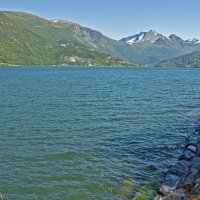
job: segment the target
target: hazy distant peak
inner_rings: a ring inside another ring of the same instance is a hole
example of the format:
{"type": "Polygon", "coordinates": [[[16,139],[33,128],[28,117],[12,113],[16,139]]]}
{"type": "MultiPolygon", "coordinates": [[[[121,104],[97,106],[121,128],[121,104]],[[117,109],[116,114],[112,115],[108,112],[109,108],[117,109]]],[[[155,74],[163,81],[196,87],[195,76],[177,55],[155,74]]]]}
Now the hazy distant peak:
{"type": "Polygon", "coordinates": [[[168,37],[171,39],[181,39],[181,40],[183,39],[178,36],[174,34],[172,34],[168,37]]]}
{"type": "Polygon", "coordinates": [[[194,39],[189,39],[185,41],[189,44],[195,45],[193,44],[200,44],[200,39],[196,38],[192,38],[194,39]]]}

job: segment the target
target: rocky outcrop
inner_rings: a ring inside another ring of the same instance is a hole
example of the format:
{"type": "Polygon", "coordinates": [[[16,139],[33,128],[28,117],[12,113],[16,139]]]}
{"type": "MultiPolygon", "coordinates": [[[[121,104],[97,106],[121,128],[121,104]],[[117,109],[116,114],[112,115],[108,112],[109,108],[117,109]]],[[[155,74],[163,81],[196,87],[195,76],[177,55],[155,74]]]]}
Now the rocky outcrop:
{"type": "Polygon", "coordinates": [[[111,40],[99,32],[95,30],[91,30],[93,29],[83,27],[77,24],[73,24],[71,27],[71,29],[75,37],[81,42],[85,44],[88,44],[94,48],[112,48],[111,44],[110,43],[111,40]]]}
{"type": "Polygon", "coordinates": [[[199,125],[194,133],[187,138],[186,143],[183,154],[179,157],[179,160],[176,165],[169,169],[158,192],[158,195],[153,199],[156,200],[186,200],[191,195],[197,196],[200,195],[200,127],[199,125]]]}

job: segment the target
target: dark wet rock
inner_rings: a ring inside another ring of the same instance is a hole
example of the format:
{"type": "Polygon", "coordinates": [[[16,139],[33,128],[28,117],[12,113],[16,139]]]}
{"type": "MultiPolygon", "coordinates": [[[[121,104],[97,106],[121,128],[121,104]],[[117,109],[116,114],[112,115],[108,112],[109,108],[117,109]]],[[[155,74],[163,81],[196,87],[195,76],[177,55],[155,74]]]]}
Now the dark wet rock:
{"type": "Polygon", "coordinates": [[[192,143],[196,144],[199,138],[199,134],[197,133],[193,133],[193,134],[186,138],[186,145],[192,143]]]}
{"type": "Polygon", "coordinates": [[[198,170],[200,173],[200,157],[194,157],[191,162],[192,168],[194,168],[198,170]]]}
{"type": "Polygon", "coordinates": [[[197,147],[198,144],[196,140],[192,141],[190,141],[185,145],[185,149],[187,149],[187,147],[192,146],[197,147]]]}
{"type": "Polygon", "coordinates": [[[199,170],[196,169],[192,167],[192,169],[191,167],[189,174],[190,172],[190,176],[194,177],[195,180],[196,178],[199,174],[199,170]]]}
{"type": "Polygon", "coordinates": [[[200,185],[199,185],[193,190],[193,194],[198,196],[199,194],[200,196],[200,185]]]}
{"type": "Polygon", "coordinates": [[[194,186],[193,193],[196,195],[200,195],[200,179],[199,177],[196,181],[196,185],[194,186]]]}
{"type": "Polygon", "coordinates": [[[174,174],[167,174],[166,178],[164,179],[163,186],[166,186],[167,187],[176,189],[176,187],[180,180],[181,179],[180,176],[178,176],[174,174]]]}
{"type": "Polygon", "coordinates": [[[199,174],[198,170],[194,169],[196,168],[191,168],[189,173],[187,177],[185,179],[184,178],[182,182],[179,186],[179,188],[181,187],[183,188],[190,193],[191,193],[192,190],[196,184],[196,180],[199,174]]]}
{"type": "Polygon", "coordinates": [[[188,137],[187,136],[186,143],[183,154],[179,157],[179,159],[178,163],[169,170],[167,171],[166,176],[155,199],[153,200],[186,200],[188,195],[200,195],[200,126],[198,126],[195,132],[188,137]]]}
{"type": "Polygon", "coordinates": [[[196,181],[197,182],[195,183],[200,185],[200,179],[199,177],[196,181]]]}
{"type": "Polygon", "coordinates": [[[159,192],[162,194],[164,195],[162,196],[168,197],[169,195],[170,194],[175,191],[178,184],[181,179],[179,176],[172,174],[167,174],[167,175],[164,180],[161,187],[160,188],[159,192]]]}
{"type": "Polygon", "coordinates": [[[179,157],[179,160],[185,160],[189,161],[194,157],[196,153],[187,149],[186,149],[183,154],[179,157]]]}
{"type": "Polygon", "coordinates": [[[156,200],[186,200],[187,198],[184,190],[182,189],[178,189],[180,190],[171,191],[166,195],[165,196],[159,195],[158,195],[153,199],[156,200]]]}
{"type": "Polygon", "coordinates": [[[197,151],[196,156],[200,157],[200,143],[198,143],[197,146],[197,151]]]}
{"type": "Polygon", "coordinates": [[[177,190],[171,194],[171,199],[176,200],[186,200],[187,199],[186,196],[185,191],[182,189],[178,189],[180,190],[177,190]]]}
{"type": "Polygon", "coordinates": [[[191,165],[192,164],[188,161],[186,160],[182,160],[180,161],[173,167],[168,171],[169,174],[173,174],[178,176],[182,176],[187,174],[191,165]]]}
{"type": "Polygon", "coordinates": [[[190,145],[185,149],[191,151],[195,153],[197,152],[197,147],[192,145],[190,145]]]}

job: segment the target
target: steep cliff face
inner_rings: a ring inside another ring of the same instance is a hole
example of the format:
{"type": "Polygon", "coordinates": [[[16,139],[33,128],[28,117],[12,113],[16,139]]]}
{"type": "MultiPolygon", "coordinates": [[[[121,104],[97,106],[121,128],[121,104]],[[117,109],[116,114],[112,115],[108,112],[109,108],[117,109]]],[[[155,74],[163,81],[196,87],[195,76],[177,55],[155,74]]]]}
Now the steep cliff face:
{"type": "Polygon", "coordinates": [[[92,30],[92,29],[81,27],[81,26],[77,24],[73,24],[71,27],[71,29],[74,34],[81,43],[87,44],[95,48],[111,48],[110,39],[103,36],[100,32],[92,30]]]}

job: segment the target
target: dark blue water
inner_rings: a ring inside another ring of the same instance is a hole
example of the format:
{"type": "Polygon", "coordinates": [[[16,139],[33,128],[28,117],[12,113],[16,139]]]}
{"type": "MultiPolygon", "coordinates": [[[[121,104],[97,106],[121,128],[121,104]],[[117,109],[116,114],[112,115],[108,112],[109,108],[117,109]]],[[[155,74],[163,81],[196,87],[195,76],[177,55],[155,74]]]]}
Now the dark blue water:
{"type": "Polygon", "coordinates": [[[179,68],[173,69],[166,69],[96,68],[26,67],[0,67],[0,74],[0,190],[4,199],[21,200],[37,199],[42,200],[54,200],[58,199],[69,200],[115,200],[130,199],[142,187],[148,186],[154,190],[159,186],[165,170],[176,162],[178,156],[182,150],[182,146],[185,136],[192,132],[196,125],[200,106],[200,89],[199,85],[200,75],[200,69],[183,69],[179,68]]]}

